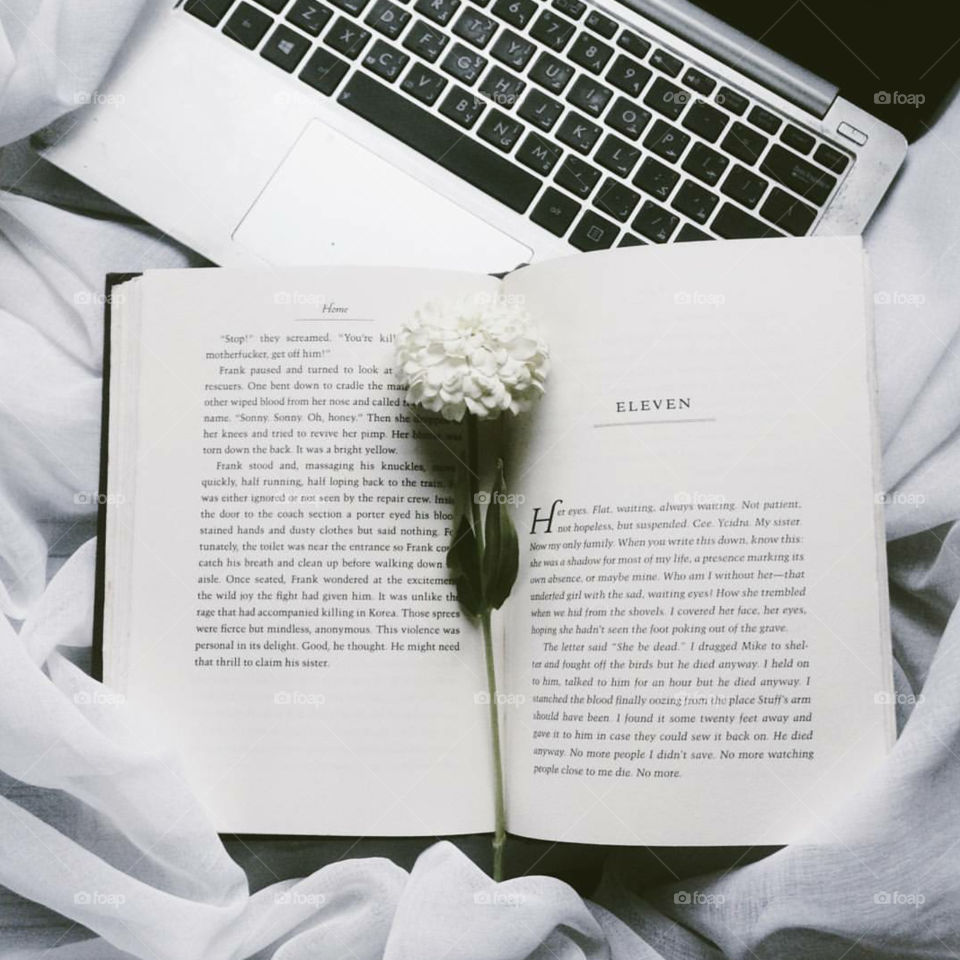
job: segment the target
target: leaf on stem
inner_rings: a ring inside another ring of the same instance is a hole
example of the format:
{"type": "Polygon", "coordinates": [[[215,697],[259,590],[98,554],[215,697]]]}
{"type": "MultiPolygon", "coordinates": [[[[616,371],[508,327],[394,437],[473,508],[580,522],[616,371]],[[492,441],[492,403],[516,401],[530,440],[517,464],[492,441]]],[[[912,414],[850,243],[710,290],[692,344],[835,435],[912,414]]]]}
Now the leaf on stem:
{"type": "Polygon", "coordinates": [[[518,539],[506,500],[506,490],[502,460],[498,460],[498,473],[487,508],[484,527],[485,547],[483,561],[484,582],[486,586],[486,601],[490,607],[498,609],[508,597],[516,579],[518,570],[518,539]]]}
{"type": "Polygon", "coordinates": [[[473,529],[468,518],[462,516],[455,537],[447,553],[447,565],[457,590],[458,600],[470,616],[478,616],[483,610],[483,595],[480,566],[477,554],[477,545],[473,529]]]}

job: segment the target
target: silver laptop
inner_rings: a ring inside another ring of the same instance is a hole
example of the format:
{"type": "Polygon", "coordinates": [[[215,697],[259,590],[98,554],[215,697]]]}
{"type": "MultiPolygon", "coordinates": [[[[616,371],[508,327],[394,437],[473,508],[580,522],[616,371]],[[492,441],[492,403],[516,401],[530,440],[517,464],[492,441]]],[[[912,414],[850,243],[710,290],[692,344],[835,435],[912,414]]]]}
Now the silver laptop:
{"type": "Polygon", "coordinates": [[[45,157],[178,240],[222,265],[375,263],[502,271],[536,259],[617,246],[861,231],[903,161],[907,144],[899,132],[838,94],[838,88],[683,0],[326,0],[157,0],[143,17],[107,81],[83,108],[44,133],[45,157]]]}

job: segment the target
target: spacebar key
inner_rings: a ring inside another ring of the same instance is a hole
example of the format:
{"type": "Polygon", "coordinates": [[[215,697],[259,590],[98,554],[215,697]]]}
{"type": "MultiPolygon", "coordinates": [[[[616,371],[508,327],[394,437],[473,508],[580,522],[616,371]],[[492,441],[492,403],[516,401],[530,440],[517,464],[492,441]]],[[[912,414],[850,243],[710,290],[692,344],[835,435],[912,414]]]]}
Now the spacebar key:
{"type": "Polygon", "coordinates": [[[466,136],[459,130],[410,102],[386,86],[360,73],[356,73],[339,94],[337,102],[519,213],[525,211],[540,187],[540,181],[534,176],[466,136]]]}

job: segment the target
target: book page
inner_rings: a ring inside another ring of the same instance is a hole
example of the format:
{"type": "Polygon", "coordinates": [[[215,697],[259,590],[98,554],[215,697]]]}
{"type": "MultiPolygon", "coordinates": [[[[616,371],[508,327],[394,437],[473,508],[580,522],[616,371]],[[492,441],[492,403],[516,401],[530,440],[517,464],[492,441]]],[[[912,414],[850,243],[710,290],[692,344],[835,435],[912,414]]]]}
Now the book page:
{"type": "Polygon", "coordinates": [[[546,395],[534,414],[517,421],[517,450],[509,489],[525,498],[515,515],[521,538],[521,577],[511,597],[505,646],[509,830],[543,839],[622,844],[780,844],[823,832],[825,815],[873,771],[892,741],[891,677],[876,497],[876,458],[869,359],[872,354],[859,239],[688,244],[596,254],[530,267],[508,278],[504,291],[523,298],[547,335],[554,363],[546,395]]]}
{"type": "Polygon", "coordinates": [[[451,484],[461,425],[415,417],[391,370],[394,332],[428,298],[497,290],[497,281],[461,274],[406,270],[305,269],[255,272],[202,270],[149,273],[138,283],[139,323],[116,333],[111,410],[124,426],[114,440],[110,463],[125,464],[112,488],[111,543],[126,537],[127,547],[110,553],[105,678],[155,718],[159,731],[178,751],[188,779],[222,832],[415,836],[492,830],[492,782],[482,642],[460,611],[445,568],[452,513],[451,484]]]}

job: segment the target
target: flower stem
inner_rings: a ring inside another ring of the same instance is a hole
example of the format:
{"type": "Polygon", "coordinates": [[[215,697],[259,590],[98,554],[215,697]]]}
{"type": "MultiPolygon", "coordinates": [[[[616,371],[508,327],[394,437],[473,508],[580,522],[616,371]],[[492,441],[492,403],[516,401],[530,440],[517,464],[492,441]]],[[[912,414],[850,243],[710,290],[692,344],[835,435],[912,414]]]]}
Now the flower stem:
{"type": "Polygon", "coordinates": [[[497,693],[495,665],[491,631],[490,612],[487,608],[482,615],[482,620],[489,698],[489,709],[493,751],[495,787],[495,830],[493,842],[493,879],[499,883],[503,878],[503,856],[506,838],[504,802],[504,788],[499,727],[499,707],[497,693]]]}
{"type": "MultiPolygon", "coordinates": [[[[499,883],[503,878],[503,856],[506,839],[504,800],[504,788],[499,723],[499,709],[496,679],[496,669],[492,637],[490,608],[485,603],[481,615],[488,689],[490,725],[494,768],[495,796],[495,828],[493,842],[493,879],[499,883]]],[[[467,425],[467,454],[468,478],[471,514],[480,570],[483,571],[484,541],[479,499],[479,450],[478,423],[475,416],[468,413],[466,417],[467,425]]]]}

